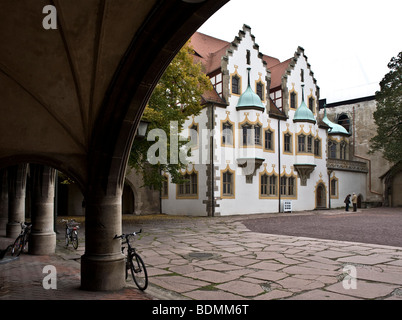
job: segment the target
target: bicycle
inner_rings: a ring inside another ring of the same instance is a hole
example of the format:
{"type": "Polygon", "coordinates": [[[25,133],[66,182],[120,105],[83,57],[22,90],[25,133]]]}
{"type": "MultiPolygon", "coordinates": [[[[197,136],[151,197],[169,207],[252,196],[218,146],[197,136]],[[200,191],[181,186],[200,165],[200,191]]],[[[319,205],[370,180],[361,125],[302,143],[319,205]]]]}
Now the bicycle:
{"type": "Polygon", "coordinates": [[[68,220],[62,219],[61,222],[66,222],[65,240],[66,246],[67,248],[70,242],[75,250],[76,248],[77,250],[79,241],[78,238],[78,231],[79,227],[78,224],[80,224],[73,219],[68,220]]]}
{"type": "MultiPolygon", "coordinates": [[[[130,269],[134,281],[138,288],[143,291],[147,288],[148,284],[148,277],[146,268],[144,263],[142,259],[136,251],[136,250],[130,243],[130,238],[135,236],[142,232],[142,229],[138,232],[134,232],[129,234],[123,234],[119,236],[115,235],[114,240],[119,238],[123,240],[122,245],[127,244],[128,246],[126,260],[125,276],[128,277],[128,270],[130,269]]],[[[125,247],[122,246],[122,254],[124,254],[125,247]]]]}
{"type": "Polygon", "coordinates": [[[31,231],[32,223],[27,223],[21,222],[21,232],[18,236],[14,242],[14,243],[11,248],[11,255],[14,256],[19,256],[22,252],[26,251],[27,244],[28,246],[29,244],[29,240],[31,231]]]}

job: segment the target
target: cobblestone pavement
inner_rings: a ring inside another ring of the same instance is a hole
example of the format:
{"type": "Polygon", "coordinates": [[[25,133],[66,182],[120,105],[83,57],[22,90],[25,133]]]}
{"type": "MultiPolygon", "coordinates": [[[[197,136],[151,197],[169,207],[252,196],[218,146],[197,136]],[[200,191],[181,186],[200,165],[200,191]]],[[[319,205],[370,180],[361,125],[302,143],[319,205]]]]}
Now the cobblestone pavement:
{"type": "MultiPolygon", "coordinates": [[[[402,247],[283,235],[275,235],[251,231],[245,225],[245,220],[262,218],[261,223],[269,223],[269,219],[277,215],[268,215],[207,218],[169,217],[142,217],[126,220],[123,225],[124,233],[143,229],[142,236],[135,241],[136,246],[146,264],[151,284],[144,294],[130,283],[122,290],[110,293],[88,292],[80,290],[79,257],[83,253],[82,244],[77,252],[58,245],[57,254],[50,256],[38,256],[22,255],[18,260],[0,264],[0,299],[159,299],[182,300],[186,299],[205,300],[266,300],[277,299],[336,300],[371,299],[402,300],[402,247]],[[54,264],[58,270],[57,290],[44,290],[42,284],[43,277],[42,268],[48,264],[54,264]]],[[[344,214],[339,210],[316,212],[292,213],[291,216],[331,215],[344,214]]],[[[377,209],[364,209],[359,212],[363,218],[377,209]]]]}

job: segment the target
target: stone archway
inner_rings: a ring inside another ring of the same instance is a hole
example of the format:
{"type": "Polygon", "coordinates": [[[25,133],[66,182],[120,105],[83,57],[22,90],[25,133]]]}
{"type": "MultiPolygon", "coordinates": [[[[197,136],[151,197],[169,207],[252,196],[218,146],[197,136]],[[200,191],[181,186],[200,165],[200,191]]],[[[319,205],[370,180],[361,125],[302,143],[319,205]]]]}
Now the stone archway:
{"type": "Polygon", "coordinates": [[[45,165],[61,171],[74,179],[85,197],[85,252],[81,260],[81,288],[89,290],[115,290],[124,287],[124,260],[119,242],[113,239],[115,234],[121,233],[121,206],[125,169],[136,130],[147,102],[161,75],[179,50],[197,29],[213,14],[229,0],[179,1],[102,0],[96,1],[57,1],[57,29],[47,30],[41,28],[44,4],[40,1],[21,0],[17,1],[4,1],[0,13],[0,45],[7,50],[0,50],[0,114],[5,116],[0,117],[0,169],[23,163],[35,163],[45,165]]]}

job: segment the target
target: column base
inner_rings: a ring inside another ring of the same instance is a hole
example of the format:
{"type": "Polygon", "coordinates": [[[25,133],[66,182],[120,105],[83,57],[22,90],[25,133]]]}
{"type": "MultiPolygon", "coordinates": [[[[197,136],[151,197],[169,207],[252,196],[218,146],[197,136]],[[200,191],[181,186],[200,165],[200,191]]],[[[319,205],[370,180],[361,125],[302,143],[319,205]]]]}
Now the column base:
{"type": "Polygon", "coordinates": [[[53,231],[49,233],[31,233],[30,240],[28,246],[28,252],[33,255],[47,255],[54,254],[56,249],[56,235],[53,231]]]}
{"type": "Polygon", "coordinates": [[[125,285],[125,257],[121,253],[116,255],[94,255],[90,256],[84,255],[81,258],[81,289],[92,291],[109,291],[122,289],[125,285]]]}

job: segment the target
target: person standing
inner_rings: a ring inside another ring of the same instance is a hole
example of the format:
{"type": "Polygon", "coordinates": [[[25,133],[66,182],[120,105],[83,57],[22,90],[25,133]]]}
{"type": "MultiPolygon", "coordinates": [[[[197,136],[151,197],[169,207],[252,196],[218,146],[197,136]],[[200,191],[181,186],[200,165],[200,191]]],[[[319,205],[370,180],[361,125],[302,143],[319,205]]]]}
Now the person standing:
{"type": "Polygon", "coordinates": [[[351,194],[348,194],[345,199],[344,202],[346,204],[345,211],[349,211],[349,207],[350,203],[351,194]]]}
{"type": "Polygon", "coordinates": [[[353,208],[353,212],[356,212],[357,210],[357,197],[355,193],[354,192],[352,197],[351,201],[352,199],[353,208]]]}

